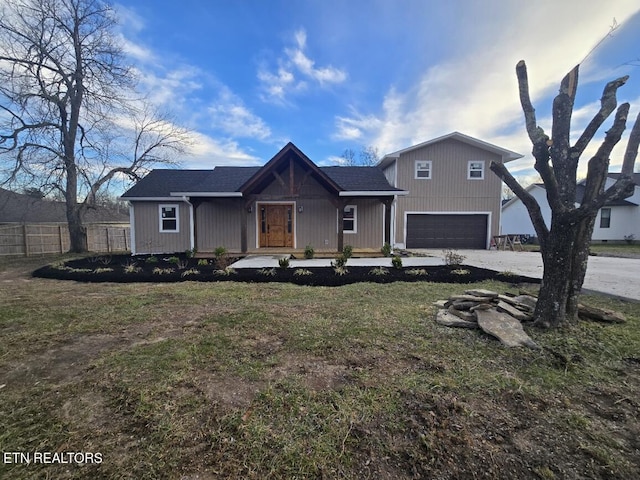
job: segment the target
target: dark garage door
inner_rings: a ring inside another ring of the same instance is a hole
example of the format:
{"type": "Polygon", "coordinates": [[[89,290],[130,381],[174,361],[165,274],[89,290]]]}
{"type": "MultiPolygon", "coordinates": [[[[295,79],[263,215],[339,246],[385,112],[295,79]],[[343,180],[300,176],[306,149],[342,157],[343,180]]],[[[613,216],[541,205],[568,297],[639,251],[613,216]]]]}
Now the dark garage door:
{"type": "Polygon", "coordinates": [[[423,214],[408,214],[407,219],[407,237],[406,242],[407,248],[440,248],[485,249],[487,238],[487,215],[481,214],[447,215],[423,214]]]}

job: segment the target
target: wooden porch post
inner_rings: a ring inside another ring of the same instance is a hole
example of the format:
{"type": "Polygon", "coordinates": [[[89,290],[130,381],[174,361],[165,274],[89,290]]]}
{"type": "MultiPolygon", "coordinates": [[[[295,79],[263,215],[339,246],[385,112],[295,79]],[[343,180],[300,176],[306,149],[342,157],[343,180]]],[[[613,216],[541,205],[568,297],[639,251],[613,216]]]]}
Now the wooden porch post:
{"type": "Polygon", "coordinates": [[[382,201],[384,205],[385,209],[384,230],[384,239],[385,243],[391,244],[391,207],[393,202],[393,198],[384,198],[382,201]]]}
{"type": "Polygon", "coordinates": [[[246,253],[248,248],[247,229],[248,216],[247,212],[248,206],[243,201],[241,209],[241,252],[246,253]]]}
{"type": "Polygon", "coordinates": [[[338,252],[342,252],[344,245],[344,210],[349,200],[339,199],[338,198],[337,202],[338,216],[338,223],[337,244],[337,248],[338,252]]]}

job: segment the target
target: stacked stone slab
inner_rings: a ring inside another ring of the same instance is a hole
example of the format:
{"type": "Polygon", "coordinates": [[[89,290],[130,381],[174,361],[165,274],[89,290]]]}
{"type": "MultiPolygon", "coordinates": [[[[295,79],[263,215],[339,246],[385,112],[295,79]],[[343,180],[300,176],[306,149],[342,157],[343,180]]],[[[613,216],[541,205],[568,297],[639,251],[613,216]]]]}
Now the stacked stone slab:
{"type": "Polygon", "coordinates": [[[437,302],[436,322],[444,326],[463,328],[478,328],[495,337],[508,347],[527,346],[531,348],[540,348],[524,331],[521,322],[532,320],[536,302],[536,298],[528,295],[511,296],[501,295],[496,292],[482,289],[467,290],[463,295],[452,295],[448,300],[437,302]]]}

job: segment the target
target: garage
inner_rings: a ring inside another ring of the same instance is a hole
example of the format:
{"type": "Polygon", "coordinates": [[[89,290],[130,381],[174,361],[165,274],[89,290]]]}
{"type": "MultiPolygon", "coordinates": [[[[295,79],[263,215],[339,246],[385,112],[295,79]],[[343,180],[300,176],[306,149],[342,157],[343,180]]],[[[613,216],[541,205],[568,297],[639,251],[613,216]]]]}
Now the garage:
{"type": "Polygon", "coordinates": [[[419,214],[407,214],[406,227],[406,248],[440,248],[463,249],[487,249],[487,236],[488,214],[419,214]]]}

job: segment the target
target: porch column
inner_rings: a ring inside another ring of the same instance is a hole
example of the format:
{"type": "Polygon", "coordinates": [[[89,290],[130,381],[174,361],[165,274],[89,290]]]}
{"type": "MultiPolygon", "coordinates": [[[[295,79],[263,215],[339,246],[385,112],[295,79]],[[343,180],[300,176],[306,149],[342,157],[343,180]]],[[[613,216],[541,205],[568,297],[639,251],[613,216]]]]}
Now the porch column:
{"type": "Polygon", "coordinates": [[[384,239],[385,243],[391,244],[391,220],[392,222],[391,213],[391,207],[394,199],[392,198],[386,198],[382,199],[385,208],[384,209],[385,214],[384,223],[384,239]]]}
{"type": "Polygon", "coordinates": [[[247,236],[247,226],[248,218],[247,209],[250,207],[243,202],[241,204],[241,212],[240,216],[241,220],[241,252],[246,253],[248,248],[247,247],[248,243],[247,236]]]}
{"type": "Polygon", "coordinates": [[[349,200],[339,199],[338,198],[337,202],[338,216],[338,223],[337,244],[337,248],[338,252],[342,252],[344,245],[344,210],[349,200]]]}

